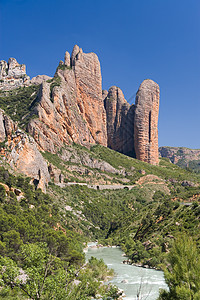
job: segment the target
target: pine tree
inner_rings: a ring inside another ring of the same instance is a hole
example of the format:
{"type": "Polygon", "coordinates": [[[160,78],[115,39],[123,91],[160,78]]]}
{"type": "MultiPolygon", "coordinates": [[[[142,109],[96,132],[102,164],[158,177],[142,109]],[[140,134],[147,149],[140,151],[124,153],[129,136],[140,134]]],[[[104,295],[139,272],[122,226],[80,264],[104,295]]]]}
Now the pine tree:
{"type": "Polygon", "coordinates": [[[161,291],[160,295],[159,300],[200,300],[200,254],[198,250],[195,242],[185,234],[177,237],[171,250],[168,257],[169,267],[164,271],[166,281],[169,288],[169,292],[161,291]]]}

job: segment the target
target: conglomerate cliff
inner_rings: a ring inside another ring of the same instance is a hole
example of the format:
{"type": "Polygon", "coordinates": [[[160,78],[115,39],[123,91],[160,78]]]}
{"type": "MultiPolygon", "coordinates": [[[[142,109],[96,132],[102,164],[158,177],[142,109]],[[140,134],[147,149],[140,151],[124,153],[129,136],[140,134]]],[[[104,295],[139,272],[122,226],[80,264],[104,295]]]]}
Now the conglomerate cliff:
{"type": "MultiPolygon", "coordinates": [[[[111,87],[108,92],[102,90],[102,80],[100,64],[97,55],[93,53],[85,53],[75,44],[71,55],[66,51],[63,63],[61,60],[53,78],[40,75],[30,80],[25,71],[25,65],[19,65],[15,59],[9,59],[8,64],[4,61],[0,61],[0,90],[6,92],[21,86],[29,86],[35,84],[41,84],[34,107],[34,118],[30,118],[27,127],[27,132],[35,139],[31,142],[32,148],[55,153],[65,144],[77,143],[89,148],[91,144],[99,144],[110,147],[112,149],[152,164],[158,164],[158,131],[157,127],[159,108],[159,86],[151,80],[145,80],[140,86],[136,96],[136,101],[135,105],[130,105],[125,99],[122,90],[115,86],[111,87]]],[[[4,141],[5,137],[4,129],[5,121],[1,125],[1,140],[4,141]]],[[[41,181],[40,175],[40,171],[36,168],[37,177],[34,173],[33,178],[41,181]]],[[[26,170],[25,166],[19,168],[26,174],[30,175],[31,171],[26,170]]],[[[8,135],[10,140],[16,140],[12,135],[8,135]]],[[[6,119],[5,115],[2,111],[2,120],[6,119]]],[[[50,180],[48,174],[46,178],[46,181],[50,180]]],[[[42,157],[39,158],[41,163],[42,157]]],[[[35,159],[33,154],[31,157],[35,159]]]]}

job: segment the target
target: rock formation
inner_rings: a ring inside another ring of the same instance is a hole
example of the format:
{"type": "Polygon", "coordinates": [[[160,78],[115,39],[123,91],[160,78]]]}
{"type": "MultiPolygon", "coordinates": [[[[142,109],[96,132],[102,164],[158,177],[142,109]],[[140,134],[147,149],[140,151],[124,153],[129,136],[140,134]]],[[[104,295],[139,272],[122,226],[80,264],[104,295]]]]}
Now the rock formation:
{"type": "Polygon", "coordinates": [[[3,110],[0,110],[0,139],[1,143],[4,143],[4,147],[0,146],[0,153],[6,160],[10,164],[12,168],[30,177],[36,186],[44,191],[46,190],[46,186],[50,178],[48,170],[47,164],[43,157],[38,150],[37,145],[32,137],[28,136],[28,135],[18,128],[17,124],[12,121],[4,112],[3,110]]]}
{"type": "Polygon", "coordinates": [[[77,90],[77,103],[81,114],[83,118],[87,123],[91,134],[95,142],[99,143],[102,145],[107,146],[106,115],[102,98],[102,81],[100,64],[97,55],[94,53],[90,53],[86,54],[76,45],[72,52],[71,63],[73,71],[74,71],[77,90]]]}
{"type": "Polygon", "coordinates": [[[169,158],[172,163],[176,164],[181,167],[185,168],[189,168],[195,171],[199,172],[200,170],[200,149],[191,149],[184,147],[168,147],[162,146],[164,147],[159,147],[159,153],[161,157],[164,157],[169,158]]]}
{"type": "Polygon", "coordinates": [[[114,86],[110,88],[104,101],[106,111],[107,121],[107,126],[108,146],[112,149],[131,156],[134,156],[134,105],[130,106],[130,104],[126,101],[122,92],[120,88],[114,86]]]}
{"type": "Polygon", "coordinates": [[[0,62],[0,90],[9,90],[14,89],[20,86],[27,85],[28,85],[30,81],[30,77],[26,75],[26,66],[23,64],[19,64],[15,58],[9,58],[8,63],[6,61],[2,60],[0,62]]]}
{"type": "Polygon", "coordinates": [[[37,75],[37,76],[32,78],[30,81],[30,85],[38,85],[43,84],[41,83],[48,81],[46,80],[51,80],[52,78],[52,77],[45,75],[37,75]]]}
{"type": "Polygon", "coordinates": [[[158,164],[158,126],[157,128],[158,123],[159,103],[159,88],[158,84],[151,80],[144,80],[140,86],[136,96],[135,110],[134,125],[134,139],[136,158],[154,165],[158,164]]]}
{"type": "MultiPolygon", "coordinates": [[[[0,61],[0,89],[7,90],[20,86],[34,84],[40,84],[40,89],[34,104],[30,106],[32,110],[30,114],[35,116],[28,123],[27,130],[37,143],[39,150],[55,153],[66,144],[76,143],[88,147],[92,144],[99,144],[110,147],[112,149],[152,164],[158,164],[158,133],[157,128],[159,104],[159,86],[151,80],[146,80],[141,84],[137,93],[135,105],[131,105],[126,101],[120,88],[113,86],[107,91],[102,91],[102,81],[100,65],[97,55],[93,53],[83,53],[82,49],[75,45],[71,55],[66,51],[63,63],[61,60],[53,78],[42,75],[38,75],[30,81],[25,70],[25,65],[19,65],[15,59],[10,58],[8,62],[0,61]]],[[[0,141],[4,141],[8,133],[5,133],[4,126],[5,121],[0,114],[0,141]]],[[[14,159],[16,165],[17,164],[22,168],[14,159]]]]}
{"type": "Polygon", "coordinates": [[[61,62],[58,67],[54,79],[50,82],[43,82],[40,91],[39,98],[40,100],[36,109],[39,118],[31,121],[28,127],[29,133],[35,138],[41,149],[55,153],[56,148],[60,148],[64,143],[69,144],[73,142],[87,146],[91,144],[99,143],[107,147],[106,115],[102,98],[101,74],[99,61],[97,57],[94,53],[84,54],[78,46],[75,46],[73,50],[70,63],[70,59],[69,53],[65,53],[65,61],[66,65],[61,62]]]}

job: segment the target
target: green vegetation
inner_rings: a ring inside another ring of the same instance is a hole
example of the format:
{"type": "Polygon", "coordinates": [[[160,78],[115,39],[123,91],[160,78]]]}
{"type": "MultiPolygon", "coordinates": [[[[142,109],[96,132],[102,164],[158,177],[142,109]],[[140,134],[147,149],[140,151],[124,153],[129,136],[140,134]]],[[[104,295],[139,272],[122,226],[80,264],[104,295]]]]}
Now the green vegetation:
{"type": "Polygon", "coordinates": [[[176,239],[170,252],[168,256],[168,261],[169,263],[168,268],[165,269],[165,278],[167,283],[169,287],[169,292],[161,290],[159,300],[181,300],[196,300],[200,299],[200,253],[197,247],[195,242],[189,237],[183,234],[176,239]]]}
{"type": "Polygon", "coordinates": [[[102,286],[101,281],[114,274],[113,272],[107,269],[103,262],[93,259],[83,268],[84,259],[83,248],[84,237],[77,233],[68,224],[67,220],[58,206],[49,195],[45,195],[39,190],[35,190],[33,186],[28,183],[30,179],[12,175],[1,166],[0,174],[0,204],[0,299],[59,299],[76,300],[89,299],[100,293],[106,299],[110,296],[116,296],[117,291],[115,287],[111,286],[102,286]],[[78,285],[74,284],[74,279],[78,280],[78,285]]]}
{"type": "MultiPolygon", "coordinates": [[[[120,245],[129,257],[131,263],[137,264],[148,265],[155,268],[163,268],[167,262],[167,253],[171,249],[174,238],[179,232],[186,232],[192,236],[196,240],[200,239],[199,220],[200,204],[199,206],[200,192],[199,184],[200,178],[198,175],[170,163],[168,159],[160,159],[160,166],[152,166],[148,164],[115,152],[99,145],[91,147],[91,151],[79,145],[72,145],[78,151],[80,156],[86,153],[95,158],[101,160],[105,160],[117,169],[124,167],[127,173],[126,177],[132,183],[142,177],[140,170],[145,170],[145,175],[152,174],[158,176],[158,179],[153,179],[150,183],[144,181],[142,185],[136,184],[132,190],[123,189],[114,191],[110,190],[93,190],[83,186],[70,186],[61,188],[53,184],[49,184],[49,191],[53,196],[56,202],[62,209],[63,215],[68,221],[68,226],[72,229],[74,228],[86,236],[97,239],[103,244],[120,245]],[[186,180],[190,181],[193,186],[184,186],[182,182],[186,180]],[[159,177],[165,180],[159,185],[159,177]],[[71,209],[65,210],[67,204],[71,209]]],[[[62,161],[61,157],[62,151],[56,155],[46,153],[44,154],[47,159],[63,171],[64,171],[66,162],[62,161]]],[[[108,176],[113,176],[113,180],[122,179],[124,175],[112,174],[108,176]]]]}
{"type": "Polygon", "coordinates": [[[191,170],[195,172],[200,173],[200,160],[193,160],[189,162],[188,168],[191,170]]]}
{"type": "Polygon", "coordinates": [[[73,68],[71,66],[67,66],[64,64],[59,64],[58,68],[57,66],[57,71],[59,69],[64,71],[65,70],[67,69],[70,70],[73,68]]]}
{"type": "MultiPolygon", "coordinates": [[[[147,265],[157,269],[164,269],[172,261],[168,253],[175,250],[174,241],[179,234],[186,234],[192,237],[199,250],[200,246],[200,229],[199,225],[200,207],[200,176],[190,171],[182,169],[165,159],[160,159],[160,166],[152,166],[148,164],[112,151],[99,145],[91,147],[91,150],[75,144],[59,150],[57,154],[43,153],[44,158],[60,170],[65,177],[65,181],[74,181],[95,182],[107,178],[112,184],[122,182],[125,178],[124,189],[118,190],[97,190],[91,189],[86,186],[67,186],[61,187],[50,181],[46,195],[29,184],[29,178],[15,177],[2,168],[0,170],[0,181],[9,187],[10,191],[6,192],[6,186],[0,185],[0,234],[1,276],[4,286],[0,293],[0,299],[27,299],[26,297],[37,299],[51,299],[52,292],[51,287],[58,291],[59,299],[90,299],[100,292],[103,299],[118,299],[116,287],[102,286],[101,281],[110,275],[102,261],[92,260],[88,265],[84,266],[83,242],[98,239],[99,243],[106,245],[119,245],[129,258],[131,264],[147,265]],[[116,173],[110,173],[87,166],[88,161],[105,161],[115,168],[116,173]],[[20,272],[21,267],[31,279],[23,283],[14,280],[14,289],[11,288],[11,278],[20,272]],[[36,262],[36,272],[32,271],[27,262],[31,258],[35,260],[32,252],[43,258],[36,262]],[[87,168],[90,175],[69,170],[73,166],[87,168]],[[15,192],[16,188],[21,190],[23,197],[18,198],[15,192]],[[132,190],[126,189],[126,184],[135,184],[132,190]],[[34,286],[41,296],[36,298],[36,290],[30,285],[35,282],[34,286]],[[146,175],[156,175],[149,182],[146,175]],[[48,266],[49,270],[45,276],[43,270],[48,266]],[[63,160],[65,153],[69,160],[63,160]],[[78,280],[78,285],[74,284],[74,279],[78,280]],[[9,265],[13,267],[10,269],[4,269],[9,265]],[[41,280],[45,288],[41,289],[41,280]],[[116,171],[121,170],[121,174],[116,171]],[[96,276],[97,281],[93,281],[96,276]]],[[[169,283],[173,280],[166,271],[166,279],[169,283]]],[[[167,297],[165,291],[160,297],[167,297]]],[[[173,266],[168,272],[173,270],[173,266]]]]}
{"type": "Polygon", "coordinates": [[[48,82],[51,82],[50,89],[50,99],[53,104],[53,91],[54,87],[62,85],[61,84],[61,78],[58,76],[54,76],[53,79],[52,79],[48,82]]]}
{"type": "Polygon", "coordinates": [[[194,182],[200,182],[200,176],[199,176],[192,172],[181,168],[171,163],[168,159],[162,158],[160,160],[159,166],[154,166],[149,164],[130,157],[128,157],[122,154],[108,148],[104,147],[100,145],[96,145],[91,147],[91,151],[98,157],[112,165],[113,167],[117,168],[121,166],[125,167],[127,171],[131,171],[131,167],[134,167],[136,171],[141,170],[145,170],[146,174],[153,174],[162,178],[166,180],[172,179],[180,181],[186,180],[190,180],[194,182]]]}
{"type": "Polygon", "coordinates": [[[13,90],[4,92],[0,91],[0,108],[4,110],[6,114],[7,114],[11,117],[13,121],[15,121],[19,123],[20,127],[25,128],[28,123],[30,119],[36,117],[34,110],[34,109],[37,104],[37,99],[38,93],[40,86],[36,85],[32,85],[32,86],[25,87],[21,87],[13,90]]]}

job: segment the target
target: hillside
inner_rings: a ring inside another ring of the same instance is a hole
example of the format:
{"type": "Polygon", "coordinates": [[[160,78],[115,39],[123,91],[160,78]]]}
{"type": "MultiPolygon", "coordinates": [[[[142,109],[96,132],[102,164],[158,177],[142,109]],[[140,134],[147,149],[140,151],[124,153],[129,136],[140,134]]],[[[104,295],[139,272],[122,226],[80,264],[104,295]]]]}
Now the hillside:
{"type": "Polygon", "coordinates": [[[198,149],[191,149],[184,147],[160,147],[159,149],[159,153],[161,157],[165,157],[170,159],[171,162],[183,168],[186,168],[196,172],[200,172],[200,150],[198,149]]]}
{"type": "Polygon", "coordinates": [[[158,158],[158,134],[157,127],[159,107],[159,86],[150,79],[144,80],[137,91],[135,105],[128,105],[120,88],[113,86],[108,91],[102,91],[102,82],[100,64],[95,53],[83,53],[82,49],[75,45],[71,55],[66,51],[64,62],[60,62],[52,79],[40,75],[31,80],[26,74],[24,65],[19,65],[15,59],[9,59],[8,63],[1,61],[0,66],[0,236],[0,284],[0,299],[43,299],[72,300],[93,299],[99,294],[104,299],[121,299],[117,288],[111,285],[103,285],[103,281],[113,275],[102,262],[93,259],[86,264],[83,250],[88,241],[97,241],[104,245],[119,245],[129,257],[125,263],[163,270],[168,263],[168,258],[173,242],[179,233],[185,233],[192,237],[200,249],[200,229],[199,225],[200,203],[200,175],[197,171],[199,163],[199,153],[195,149],[162,147],[160,151],[162,158],[158,158]]]}
{"type": "MultiPolygon", "coordinates": [[[[163,268],[167,262],[167,257],[174,239],[179,232],[186,232],[196,240],[199,246],[200,232],[199,225],[200,202],[200,175],[183,169],[171,163],[166,159],[160,159],[159,166],[153,166],[147,163],[131,158],[100,145],[93,146],[89,149],[75,144],[64,147],[55,154],[47,153],[42,153],[47,163],[51,178],[48,186],[46,195],[29,184],[30,178],[19,177],[18,173],[9,174],[6,169],[12,170],[2,159],[1,163],[5,168],[0,169],[1,205],[2,220],[1,227],[1,254],[17,262],[21,266],[21,250],[28,243],[34,246],[39,242],[46,243],[62,261],[63,266],[68,262],[73,269],[72,276],[72,282],[77,271],[84,262],[84,256],[82,251],[84,242],[98,239],[99,243],[107,245],[120,245],[129,257],[129,263],[157,268],[163,268]]],[[[14,294],[8,291],[0,294],[0,299],[22,299],[22,295],[17,290],[14,294]]],[[[84,294],[87,288],[82,284],[80,297],[87,299],[99,292],[99,286],[93,289],[90,294],[84,294]]],[[[90,282],[89,274],[83,272],[77,280],[90,282]]],[[[100,291],[108,295],[116,293],[115,288],[111,291],[100,291]]],[[[70,284],[69,291],[76,291],[75,287],[70,284]]],[[[100,263],[99,268],[103,268],[100,263]]],[[[23,292],[23,297],[27,298],[23,292]]]]}
{"type": "Polygon", "coordinates": [[[200,196],[200,176],[192,172],[183,169],[171,163],[165,159],[160,159],[160,166],[152,166],[148,164],[126,156],[104,147],[100,146],[91,147],[91,150],[75,145],[74,148],[79,151],[79,157],[90,156],[93,160],[102,159],[115,169],[115,173],[89,168],[86,163],[73,164],[71,160],[69,165],[61,160],[63,152],[59,153],[56,161],[56,155],[47,158],[59,168],[63,173],[76,166],[76,171],[73,171],[73,182],[83,183],[83,187],[79,184],[75,185],[70,185],[70,183],[57,184],[53,183],[49,185],[48,192],[57,200],[65,215],[68,216],[70,226],[83,234],[89,235],[91,239],[100,239],[101,243],[112,244],[117,244],[123,247],[125,251],[134,263],[140,263],[154,267],[162,267],[165,263],[165,258],[166,254],[170,248],[172,241],[178,232],[183,231],[189,232],[198,242],[200,232],[198,227],[200,206],[199,204],[200,196]],[[140,250],[138,254],[138,246],[140,250]],[[117,190],[113,189],[115,186],[117,190]]]}

